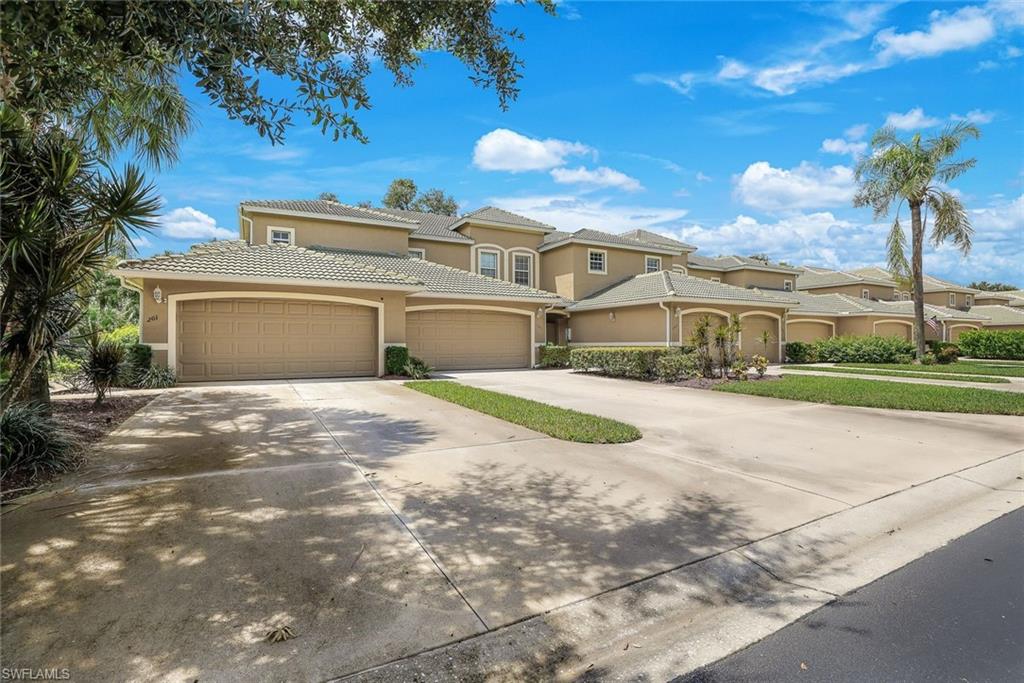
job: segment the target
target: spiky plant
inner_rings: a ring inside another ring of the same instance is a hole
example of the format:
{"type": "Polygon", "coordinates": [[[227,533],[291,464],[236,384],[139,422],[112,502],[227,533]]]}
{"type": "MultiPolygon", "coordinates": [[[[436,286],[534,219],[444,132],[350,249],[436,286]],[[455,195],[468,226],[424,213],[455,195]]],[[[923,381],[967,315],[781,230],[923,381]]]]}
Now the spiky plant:
{"type": "Polygon", "coordinates": [[[859,161],[856,171],[859,187],[853,202],[856,207],[871,206],[876,219],[887,216],[895,203],[895,217],[887,242],[889,268],[900,281],[909,283],[914,293],[916,354],[919,361],[925,354],[923,283],[923,251],[926,233],[934,247],[949,240],[965,254],[970,252],[973,229],[964,207],[958,197],[946,188],[947,184],[975,166],[976,159],[953,159],[966,140],[980,138],[980,130],[973,124],[962,122],[945,129],[940,135],[925,139],[918,132],[907,141],[900,139],[893,128],[887,126],[876,132],[871,141],[872,152],[859,161]],[[899,215],[904,203],[908,206],[911,222],[911,257],[907,259],[907,241],[899,215]],[[932,224],[930,234],[927,227],[930,211],[932,224]]]}

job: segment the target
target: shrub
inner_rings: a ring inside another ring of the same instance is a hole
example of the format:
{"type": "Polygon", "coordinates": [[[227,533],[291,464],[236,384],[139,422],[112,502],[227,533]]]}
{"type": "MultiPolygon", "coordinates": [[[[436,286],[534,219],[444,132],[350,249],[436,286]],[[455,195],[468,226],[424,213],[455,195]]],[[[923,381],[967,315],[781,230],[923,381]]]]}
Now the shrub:
{"type": "Polygon", "coordinates": [[[913,355],[915,346],[904,338],[894,337],[873,336],[843,336],[817,340],[813,345],[817,360],[825,362],[849,362],[894,363],[899,355],[913,355]]]}
{"type": "Polygon", "coordinates": [[[152,363],[152,349],[146,344],[137,343],[126,347],[126,357],[124,370],[120,379],[120,384],[124,386],[133,387],[139,386],[140,378],[149,370],[152,363]]]}
{"type": "Polygon", "coordinates": [[[410,378],[416,380],[429,379],[434,369],[418,358],[410,356],[401,373],[410,378]]]}
{"type": "Polygon", "coordinates": [[[696,353],[690,352],[689,353],[663,354],[655,360],[655,377],[664,382],[676,382],[701,376],[701,362],[696,353]]]}
{"type": "Polygon", "coordinates": [[[923,365],[932,365],[936,364],[936,358],[934,354],[930,352],[926,352],[920,359],[920,363],[923,365]]]}
{"type": "Polygon", "coordinates": [[[956,362],[960,354],[958,347],[952,344],[948,344],[935,350],[934,353],[937,363],[942,364],[948,364],[956,362]]]}
{"type": "Polygon", "coordinates": [[[543,368],[566,368],[570,366],[570,350],[568,346],[550,345],[546,345],[540,348],[539,362],[539,366],[543,368]]]}
{"type": "Polygon", "coordinates": [[[912,354],[901,354],[903,353],[895,355],[895,363],[900,364],[912,364],[915,360],[915,356],[912,354]]]}
{"type": "Polygon", "coordinates": [[[134,385],[139,388],[152,389],[173,387],[176,383],[176,376],[173,370],[165,366],[158,366],[151,365],[137,375],[134,385]]]}
{"type": "Polygon", "coordinates": [[[769,365],[769,360],[766,356],[755,354],[751,360],[751,364],[754,368],[759,378],[764,376],[769,365]]]}
{"type": "Polygon", "coordinates": [[[1024,330],[969,330],[962,333],[958,339],[958,345],[963,355],[974,358],[996,359],[1003,360],[1024,360],[1024,330]]]}
{"type": "Polygon", "coordinates": [[[125,347],[120,344],[94,336],[90,342],[83,370],[96,394],[96,405],[100,404],[105,397],[108,390],[118,382],[125,370],[125,347]]]}
{"type": "Polygon", "coordinates": [[[748,379],[750,364],[746,358],[741,354],[737,354],[732,363],[730,368],[735,379],[742,381],[746,381],[748,379]]]}
{"type": "Polygon", "coordinates": [[[790,363],[810,363],[817,362],[817,358],[814,346],[810,343],[798,341],[792,341],[785,344],[786,361],[790,363]]]}
{"type": "Polygon", "coordinates": [[[119,327],[113,330],[102,334],[102,340],[107,341],[127,347],[133,346],[139,344],[139,329],[137,325],[133,324],[127,324],[119,327]]]}
{"type": "Polygon", "coordinates": [[[584,348],[573,348],[570,352],[570,365],[575,371],[582,372],[594,371],[610,376],[637,379],[653,379],[656,375],[656,362],[662,356],[680,354],[680,349],[671,347],[588,347],[584,348]]]}
{"type": "Polygon", "coordinates": [[[42,403],[14,403],[7,407],[0,416],[0,481],[15,472],[27,472],[33,477],[45,472],[57,472],[67,470],[72,462],[74,442],[53,418],[42,403]]]}
{"type": "Polygon", "coordinates": [[[390,375],[400,375],[404,374],[404,369],[410,360],[410,356],[408,348],[403,346],[387,346],[385,350],[385,374],[390,375]]]}

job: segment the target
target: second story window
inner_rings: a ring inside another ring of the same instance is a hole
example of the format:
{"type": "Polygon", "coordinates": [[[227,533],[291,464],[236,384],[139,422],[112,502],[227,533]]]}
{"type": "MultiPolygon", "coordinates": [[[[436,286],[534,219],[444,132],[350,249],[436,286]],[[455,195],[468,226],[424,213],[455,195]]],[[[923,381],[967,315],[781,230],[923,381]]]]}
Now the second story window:
{"type": "Polygon", "coordinates": [[[278,228],[268,228],[268,244],[275,245],[283,245],[285,246],[294,244],[294,229],[278,228]]]}
{"type": "Polygon", "coordinates": [[[645,256],[645,273],[653,273],[662,270],[662,261],[661,257],[655,256],[645,256]]]}
{"type": "Polygon", "coordinates": [[[871,297],[870,290],[866,288],[863,288],[861,292],[861,298],[864,299],[870,299],[871,297]]]}
{"type": "Polygon", "coordinates": [[[607,274],[607,252],[602,250],[588,249],[588,272],[594,274],[607,274]]]}
{"type": "Polygon", "coordinates": [[[408,256],[411,258],[418,259],[422,260],[425,259],[425,250],[421,248],[408,248],[408,256]]]}
{"type": "Polygon", "coordinates": [[[480,274],[494,278],[498,278],[498,263],[499,253],[492,251],[480,251],[478,254],[478,269],[480,274]]]}
{"type": "Polygon", "coordinates": [[[956,307],[956,294],[951,292],[950,292],[948,296],[949,307],[954,308],[956,307]]]}
{"type": "Polygon", "coordinates": [[[532,256],[528,254],[513,254],[513,283],[526,286],[532,286],[532,256]]]}
{"type": "Polygon", "coordinates": [[[793,290],[793,281],[791,280],[784,280],[784,291],[788,292],[793,290]]]}

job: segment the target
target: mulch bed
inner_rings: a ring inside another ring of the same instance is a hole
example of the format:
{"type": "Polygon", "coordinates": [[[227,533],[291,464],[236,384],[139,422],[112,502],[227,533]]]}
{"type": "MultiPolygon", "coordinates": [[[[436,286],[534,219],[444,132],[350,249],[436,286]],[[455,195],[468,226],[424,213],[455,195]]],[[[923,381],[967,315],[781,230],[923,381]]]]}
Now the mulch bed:
{"type": "MultiPolygon", "coordinates": [[[[703,389],[710,389],[717,385],[725,383],[735,382],[740,380],[715,378],[711,379],[707,378],[695,378],[672,383],[675,386],[703,389]]],[[[781,379],[780,375],[766,375],[762,377],[758,377],[752,374],[746,381],[754,382],[773,381],[781,379]]]]}
{"type": "MultiPolygon", "coordinates": [[[[69,471],[76,470],[84,463],[92,446],[155,398],[157,394],[108,396],[99,407],[94,406],[94,399],[90,397],[65,399],[55,396],[51,403],[53,415],[78,445],[69,471]]],[[[57,473],[31,478],[28,473],[15,472],[3,478],[3,498],[24,495],[55,477],[57,473]]]]}

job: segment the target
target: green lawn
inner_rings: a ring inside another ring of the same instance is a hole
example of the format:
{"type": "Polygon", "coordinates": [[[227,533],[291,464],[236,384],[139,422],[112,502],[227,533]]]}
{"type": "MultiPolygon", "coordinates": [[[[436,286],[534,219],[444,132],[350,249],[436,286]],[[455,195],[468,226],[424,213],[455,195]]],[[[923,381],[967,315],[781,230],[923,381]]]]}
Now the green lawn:
{"type": "Polygon", "coordinates": [[[946,365],[891,364],[883,363],[837,363],[836,367],[845,367],[890,370],[902,370],[938,374],[971,374],[1012,377],[1024,377],[1024,367],[996,366],[990,364],[967,361],[961,361],[946,365]]]}
{"type": "Polygon", "coordinates": [[[501,393],[468,386],[451,381],[410,381],[403,385],[412,389],[501,419],[563,440],[587,443],[625,443],[640,439],[642,434],[635,426],[585,413],[561,408],[501,393]]]}
{"type": "Polygon", "coordinates": [[[902,372],[891,370],[876,370],[867,368],[787,365],[782,367],[784,372],[793,371],[808,371],[847,374],[860,374],[878,376],[887,376],[917,378],[937,380],[941,379],[981,383],[1010,383],[1008,378],[996,376],[980,376],[945,374],[937,377],[937,373],[917,372],[902,372]]]}
{"type": "Polygon", "coordinates": [[[1024,394],[996,391],[987,389],[904,383],[854,378],[788,375],[779,380],[764,381],[732,382],[715,386],[716,391],[831,404],[892,409],[961,413],[1024,415],[1024,394]]]}

